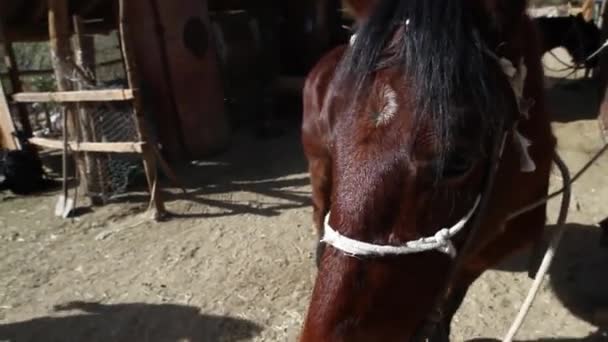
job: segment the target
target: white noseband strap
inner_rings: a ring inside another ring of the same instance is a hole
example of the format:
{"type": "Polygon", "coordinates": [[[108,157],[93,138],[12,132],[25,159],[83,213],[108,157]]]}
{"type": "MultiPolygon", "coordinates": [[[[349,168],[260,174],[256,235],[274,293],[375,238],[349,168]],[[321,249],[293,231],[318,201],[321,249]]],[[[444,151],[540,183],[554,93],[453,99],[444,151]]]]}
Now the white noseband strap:
{"type": "Polygon", "coordinates": [[[350,256],[361,257],[399,256],[436,250],[449,255],[453,258],[457,255],[456,249],[451,239],[459,233],[466,225],[474,214],[478,207],[480,202],[480,196],[478,196],[474,205],[464,218],[450,228],[444,228],[439,231],[432,237],[428,237],[408,242],[401,246],[377,245],[356,240],[343,236],[332,228],[329,223],[329,212],[325,218],[324,235],[321,241],[341,251],[350,256]]]}

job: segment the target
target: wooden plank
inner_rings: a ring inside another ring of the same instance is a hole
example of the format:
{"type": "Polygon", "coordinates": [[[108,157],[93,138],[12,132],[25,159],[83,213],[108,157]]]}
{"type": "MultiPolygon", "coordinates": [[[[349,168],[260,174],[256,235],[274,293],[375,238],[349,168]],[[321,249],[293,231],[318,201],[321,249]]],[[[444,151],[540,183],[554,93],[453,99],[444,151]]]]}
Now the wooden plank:
{"type": "MultiPolygon", "coordinates": [[[[69,63],[73,58],[70,27],[69,6],[68,0],[48,0],[48,20],[49,44],[52,64],[55,71],[55,79],[58,91],[71,94],[74,89],[70,77],[74,72],[73,65],[69,63]]],[[[67,157],[68,143],[70,140],[79,142],[83,140],[80,130],[79,116],[77,114],[77,109],[74,103],[65,103],[63,106],[63,171],[64,175],[63,180],[63,193],[66,198],[68,197],[68,189],[66,181],[67,157]]],[[[87,194],[88,184],[84,155],[78,153],[74,153],[74,158],[79,181],[78,188],[80,193],[87,194]]]]}
{"type": "MultiPolygon", "coordinates": [[[[70,150],[74,152],[84,152],[107,153],[133,153],[142,154],[145,143],[141,142],[114,142],[110,143],[106,142],[95,143],[89,142],[85,142],[69,141],[68,144],[70,150]]],[[[63,148],[63,142],[59,140],[44,138],[36,138],[29,138],[29,142],[37,146],[49,149],[60,150],[63,148]]]]}
{"type": "MultiPolygon", "coordinates": [[[[0,19],[0,47],[3,51],[3,55],[9,79],[12,89],[12,93],[22,92],[23,90],[22,84],[19,76],[19,72],[16,59],[13,48],[12,41],[5,35],[4,24],[0,19]]],[[[21,126],[22,133],[28,137],[32,137],[32,128],[29,116],[28,109],[22,104],[17,104],[16,108],[17,112],[17,117],[21,126]]]]}
{"type": "MultiPolygon", "coordinates": [[[[87,80],[79,80],[76,87],[81,91],[86,89],[85,87],[89,81],[95,84],[96,75],[95,72],[95,41],[93,36],[87,35],[83,19],[78,15],[74,15],[73,20],[74,38],[73,42],[74,56],[76,67],[83,72],[87,80]]],[[[108,174],[103,171],[107,170],[107,160],[99,158],[95,158],[91,153],[84,153],[85,170],[87,177],[87,192],[93,205],[103,205],[103,199],[106,195],[108,174]]],[[[77,114],[79,118],[82,140],[86,142],[99,142],[95,128],[95,122],[92,116],[91,107],[85,103],[77,103],[77,114]]]]}
{"type": "Polygon", "coordinates": [[[12,98],[14,102],[23,103],[33,103],[37,102],[44,103],[58,102],[62,103],[77,102],[95,102],[118,101],[128,101],[133,99],[133,91],[130,89],[112,89],[110,90],[93,90],[71,91],[49,92],[28,92],[13,94],[12,98]]]}
{"type": "MultiPolygon", "coordinates": [[[[140,86],[137,67],[132,49],[130,44],[132,37],[130,36],[129,23],[126,6],[126,0],[119,0],[119,34],[126,74],[129,83],[129,87],[136,90],[133,99],[133,112],[137,127],[138,136],[141,141],[148,142],[150,138],[147,129],[143,109],[143,104],[139,94],[139,86],[140,86]]],[[[150,202],[149,209],[154,219],[162,219],[166,212],[164,201],[158,182],[158,173],[156,156],[153,151],[154,145],[147,145],[143,154],[144,167],[150,193],[150,202]]]]}
{"type": "MultiPolygon", "coordinates": [[[[18,74],[22,77],[26,77],[41,76],[49,75],[54,73],[54,69],[32,69],[30,70],[20,70],[18,74]]],[[[113,59],[115,60],[110,60],[98,63],[97,62],[95,66],[96,68],[113,66],[122,64],[122,59],[113,59]]],[[[9,73],[3,72],[5,73],[0,73],[0,76],[7,77],[9,73]]]]}
{"type": "Polygon", "coordinates": [[[13,123],[9,107],[2,83],[0,81],[0,147],[5,148],[11,150],[15,150],[19,148],[19,147],[13,135],[16,131],[15,127],[13,123]]]}

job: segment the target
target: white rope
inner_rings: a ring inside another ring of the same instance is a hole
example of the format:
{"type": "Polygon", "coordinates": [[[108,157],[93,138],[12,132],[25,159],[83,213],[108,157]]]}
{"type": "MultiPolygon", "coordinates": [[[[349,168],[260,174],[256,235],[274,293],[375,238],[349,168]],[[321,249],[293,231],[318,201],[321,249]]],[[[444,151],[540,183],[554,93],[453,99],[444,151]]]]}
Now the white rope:
{"type": "Polygon", "coordinates": [[[562,202],[557,223],[557,229],[551,239],[550,243],[527,296],[524,301],[516,318],[502,341],[503,342],[512,342],[514,337],[521,328],[536,298],[548,272],[551,266],[564,234],[567,228],[566,224],[571,198],[571,187],[576,178],[570,178],[569,170],[557,152],[555,152],[554,161],[562,174],[563,183],[564,185],[562,202]]]}
{"type": "Polygon", "coordinates": [[[591,60],[601,53],[607,48],[608,48],[608,38],[597,50],[587,57],[586,61],[590,61],[591,60]]]}
{"type": "Polygon", "coordinates": [[[356,240],[346,237],[333,229],[329,223],[330,212],[326,215],[324,229],[324,235],[321,241],[343,252],[347,255],[355,257],[368,257],[395,256],[419,253],[436,250],[449,255],[453,258],[456,256],[457,252],[455,247],[451,240],[455,236],[463,229],[474,214],[478,207],[481,197],[478,196],[472,209],[460,221],[450,228],[444,228],[437,232],[434,236],[419,239],[414,241],[410,241],[401,246],[377,245],[356,240]]]}

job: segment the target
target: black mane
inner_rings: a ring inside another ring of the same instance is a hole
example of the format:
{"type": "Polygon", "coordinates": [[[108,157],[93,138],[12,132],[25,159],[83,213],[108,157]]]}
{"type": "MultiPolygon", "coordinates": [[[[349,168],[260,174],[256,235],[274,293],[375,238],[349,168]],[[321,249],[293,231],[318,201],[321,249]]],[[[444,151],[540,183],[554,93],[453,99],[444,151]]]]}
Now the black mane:
{"type": "Polygon", "coordinates": [[[499,80],[504,81],[504,75],[497,76],[497,62],[488,54],[499,45],[488,15],[477,12],[468,5],[469,1],[455,0],[382,0],[368,20],[361,26],[354,44],[346,55],[337,73],[336,81],[342,86],[352,87],[356,96],[365,94],[364,89],[374,72],[387,65],[402,67],[403,82],[408,85],[408,94],[413,98],[415,121],[417,128],[423,122],[432,122],[441,147],[440,155],[444,157],[451,150],[457,129],[473,121],[480,139],[490,136],[505,114],[501,109],[505,109],[505,90],[499,91],[497,87],[499,80]],[[386,56],[386,48],[389,43],[395,48],[386,56]],[[454,110],[455,106],[468,108],[465,112],[454,110]]]}

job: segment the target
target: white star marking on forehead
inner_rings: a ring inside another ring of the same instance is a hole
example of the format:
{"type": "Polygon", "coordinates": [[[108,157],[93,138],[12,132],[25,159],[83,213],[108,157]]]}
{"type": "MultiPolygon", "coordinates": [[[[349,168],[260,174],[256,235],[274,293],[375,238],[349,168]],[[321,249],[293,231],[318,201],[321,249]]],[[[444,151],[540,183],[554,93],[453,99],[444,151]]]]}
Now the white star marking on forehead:
{"type": "Polygon", "coordinates": [[[389,124],[396,114],[398,110],[397,94],[393,88],[389,85],[385,85],[383,88],[382,94],[384,102],[382,108],[375,119],[376,125],[377,127],[382,126],[389,124]]]}

